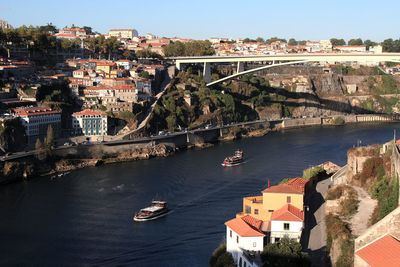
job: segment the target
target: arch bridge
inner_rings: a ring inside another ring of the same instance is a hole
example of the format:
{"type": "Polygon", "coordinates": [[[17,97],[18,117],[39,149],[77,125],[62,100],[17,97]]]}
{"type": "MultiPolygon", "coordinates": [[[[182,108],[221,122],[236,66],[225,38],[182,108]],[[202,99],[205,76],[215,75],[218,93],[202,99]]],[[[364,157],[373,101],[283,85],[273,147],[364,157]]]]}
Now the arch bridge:
{"type": "Polygon", "coordinates": [[[378,54],[368,53],[321,53],[319,54],[295,54],[273,55],[236,56],[209,56],[187,57],[175,57],[169,58],[174,61],[177,69],[181,70],[183,64],[203,64],[203,77],[208,86],[223,82],[245,74],[251,73],[278,66],[298,64],[304,64],[310,62],[325,62],[331,64],[349,62],[356,62],[367,65],[377,64],[380,62],[391,62],[400,63],[400,53],[382,53],[378,54]],[[211,82],[211,64],[221,64],[223,63],[228,63],[237,64],[236,73],[226,77],[211,82]],[[261,63],[265,65],[263,66],[247,70],[244,70],[244,63],[261,63]]]}

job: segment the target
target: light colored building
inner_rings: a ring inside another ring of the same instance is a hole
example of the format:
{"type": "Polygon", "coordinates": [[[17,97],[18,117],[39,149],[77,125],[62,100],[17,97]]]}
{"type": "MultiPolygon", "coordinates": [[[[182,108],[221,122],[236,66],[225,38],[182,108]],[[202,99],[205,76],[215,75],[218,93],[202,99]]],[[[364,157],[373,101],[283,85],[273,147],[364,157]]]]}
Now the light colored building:
{"type": "Polygon", "coordinates": [[[85,30],[85,29],[78,27],[66,27],[62,29],[60,29],[60,31],[58,33],[54,34],[55,37],[61,39],[59,38],[70,39],[74,39],[78,38],[83,39],[89,36],[87,34],[85,30]]]}
{"type": "Polygon", "coordinates": [[[271,186],[262,191],[262,196],[252,196],[243,198],[243,211],[237,215],[239,216],[250,215],[254,217],[263,221],[270,221],[274,211],[279,209],[286,204],[290,204],[296,207],[301,210],[303,210],[303,202],[305,186],[308,181],[304,179],[299,177],[297,178],[293,178],[283,183],[277,185],[271,186]]]}
{"type": "Polygon", "coordinates": [[[262,221],[256,219],[248,215],[241,218],[235,218],[225,222],[226,228],[226,248],[227,252],[231,253],[235,263],[238,266],[244,266],[245,261],[247,266],[259,266],[256,257],[252,259],[247,256],[247,254],[253,253],[259,253],[263,251],[265,234],[261,231],[262,221]]]}
{"type": "Polygon", "coordinates": [[[369,47],[369,52],[371,52],[375,54],[382,54],[383,52],[383,47],[380,45],[375,45],[377,46],[373,46],[369,47]]]}
{"type": "Polygon", "coordinates": [[[304,212],[290,204],[286,204],[281,208],[277,210],[272,213],[270,228],[270,242],[273,243],[277,242],[284,237],[287,237],[296,241],[299,242],[304,225],[304,212]]]}
{"type": "Polygon", "coordinates": [[[127,59],[122,59],[120,60],[119,60],[115,62],[118,67],[121,67],[125,69],[126,70],[130,70],[133,66],[133,62],[127,59]]]}
{"type": "Polygon", "coordinates": [[[335,46],[334,49],[342,53],[365,53],[366,51],[366,46],[364,45],[347,45],[343,46],[335,46]]]}
{"type": "Polygon", "coordinates": [[[320,40],[320,49],[324,52],[332,52],[332,48],[333,48],[332,44],[330,40],[320,40]]]}
{"type": "Polygon", "coordinates": [[[108,122],[106,112],[98,111],[87,109],[84,110],[79,112],[72,113],[72,125],[74,132],[74,134],[78,135],[82,134],[86,136],[96,136],[107,135],[108,126],[108,122]]]}
{"type": "Polygon", "coordinates": [[[134,29],[111,29],[108,34],[110,38],[111,37],[115,37],[119,39],[131,39],[138,36],[138,32],[134,29]]]}
{"type": "Polygon", "coordinates": [[[8,22],[4,20],[0,20],[0,29],[12,29],[12,27],[8,22]]]}
{"type": "Polygon", "coordinates": [[[17,108],[12,111],[16,116],[20,118],[25,129],[26,136],[28,137],[28,141],[34,141],[38,138],[43,138],[47,133],[48,128],[50,125],[53,129],[54,135],[56,138],[60,135],[61,129],[61,111],[52,109],[47,107],[29,107],[25,108],[17,108]]]}

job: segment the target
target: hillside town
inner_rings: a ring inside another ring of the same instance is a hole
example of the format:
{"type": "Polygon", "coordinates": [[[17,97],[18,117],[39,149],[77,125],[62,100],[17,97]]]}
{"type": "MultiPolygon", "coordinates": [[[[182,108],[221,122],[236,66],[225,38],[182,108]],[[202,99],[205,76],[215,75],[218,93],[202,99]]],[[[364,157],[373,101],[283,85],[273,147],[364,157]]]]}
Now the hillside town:
{"type": "Polygon", "coordinates": [[[361,4],[340,0],[330,3],[248,1],[240,5],[225,1],[204,0],[186,5],[177,1],[153,3],[127,1],[116,5],[103,0],[77,3],[16,0],[0,4],[0,171],[0,214],[1,250],[0,266],[104,266],[315,267],[400,267],[400,87],[400,39],[397,35],[396,16],[400,4],[366,1],[361,4]]]}
{"type": "MultiPolygon", "coordinates": [[[[47,38],[54,38],[61,48],[50,49],[45,57],[56,58],[55,62],[50,64],[37,61],[39,55],[43,60],[43,54],[18,41],[13,42],[7,34],[14,29],[5,20],[0,23],[5,40],[11,40],[5,44],[6,56],[0,57],[0,65],[2,124],[14,118],[20,118],[26,133],[27,145],[32,147],[37,139],[43,140],[50,125],[56,138],[63,140],[77,140],[73,142],[110,140],[137,127],[163,87],[174,71],[168,73],[169,63],[162,57],[176,55],[179,44],[192,43],[193,39],[158,37],[150,33],[140,36],[135,29],[111,29],[105,34],[96,33],[89,27],[70,26],[57,30],[51,23],[45,27],[47,38]],[[76,136],[83,136],[87,138],[70,139],[76,136]],[[104,42],[104,49],[99,42],[104,42]]],[[[359,44],[358,40],[352,41],[358,45],[346,45],[340,40],[331,40],[340,45],[335,45],[329,40],[298,42],[294,40],[286,40],[275,38],[265,40],[210,38],[207,42],[216,55],[224,56],[301,53],[383,53],[382,45],[371,43],[374,45],[359,44]]],[[[300,75],[287,86],[307,87],[309,82],[300,75]]],[[[400,68],[395,66],[387,66],[385,71],[396,74],[400,68]]],[[[285,80],[276,85],[272,79],[271,86],[285,86],[285,80]]],[[[26,32],[30,28],[19,28],[26,32]]],[[[356,85],[349,85],[353,91],[356,85]]]]}

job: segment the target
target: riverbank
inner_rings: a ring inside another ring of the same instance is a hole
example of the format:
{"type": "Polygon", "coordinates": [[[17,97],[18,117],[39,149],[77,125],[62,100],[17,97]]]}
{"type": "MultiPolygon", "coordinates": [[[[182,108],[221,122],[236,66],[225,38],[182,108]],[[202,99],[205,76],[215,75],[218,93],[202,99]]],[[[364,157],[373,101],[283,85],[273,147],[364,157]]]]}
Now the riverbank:
{"type": "Polygon", "coordinates": [[[259,194],[261,189],[266,187],[268,178],[275,185],[284,177],[297,177],[304,168],[319,162],[331,161],[341,165],[346,164],[346,153],[360,138],[364,144],[381,143],[393,137],[393,128],[400,129],[399,124],[365,124],[336,127],[310,127],[281,132],[270,132],[263,138],[245,138],[232,142],[220,143],[206,149],[179,150],[174,156],[84,168],[59,178],[44,177],[0,187],[0,208],[4,219],[0,221],[0,229],[4,234],[0,248],[7,257],[2,259],[3,265],[40,265],[53,266],[63,262],[73,265],[127,265],[148,267],[159,266],[208,266],[210,254],[223,240],[226,233],[223,223],[243,205],[243,195],[259,194]],[[148,223],[132,223],[132,213],[148,205],[156,197],[165,199],[174,211],[164,218],[148,223]],[[234,168],[222,168],[220,164],[222,159],[239,148],[245,149],[249,161],[234,168]]]}
{"type": "Polygon", "coordinates": [[[27,157],[12,161],[7,161],[3,163],[3,171],[0,175],[0,185],[31,179],[38,176],[52,175],[58,173],[67,172],[83,168],[115,163],[150,159],[156,157],[166,157],[175,154],[176,151],[194,148],[202,149],[210,147],[219,142],[230,142],[244,138],[261,137],[266,135],[270,132],[304,127],[327,126],[325,125],[334,126],[350,124],[376,122],[395,122],[398,118],[391,115],[371,115],[355,115],[339,116],[319,118],[308,118],[286,119],[277,121],[265,122],[259,121],[235,126],[194,132],[178,135],[170,136],[144,143],[107,145],[103,144],[90,146],[74,147],[53,151],[52,157],[45,160],[38,160],[35,156],[27,157]]]}

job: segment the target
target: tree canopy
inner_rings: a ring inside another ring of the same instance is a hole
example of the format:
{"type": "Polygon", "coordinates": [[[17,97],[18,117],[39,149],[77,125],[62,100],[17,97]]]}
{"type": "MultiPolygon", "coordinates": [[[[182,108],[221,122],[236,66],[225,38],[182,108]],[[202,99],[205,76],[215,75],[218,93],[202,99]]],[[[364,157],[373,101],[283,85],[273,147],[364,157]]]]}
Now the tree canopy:
{"type": "Polygon", "coordinates": [[[358,39],[351,39],[348,41],[348,45],[363,45],[363,42],[361,38],[356,38],[358,39]]]}
{"type": "Polygon", "coordinates": [[[179,42],[181,41],[174,42],[169,44],[163,48],[164,55],[167,57],[182,56],[199,56],[214,55],[215,51],[212,47],[210,42],[206,40],[207,41],[192,41],[185,43],[179,42]]]}
{"type": "Polygon", "coordinates": [[[333,47],[334,46],[339,46],[346,45],[346,43],[344,39],[331,38],[330,41],[333,47]]]}

